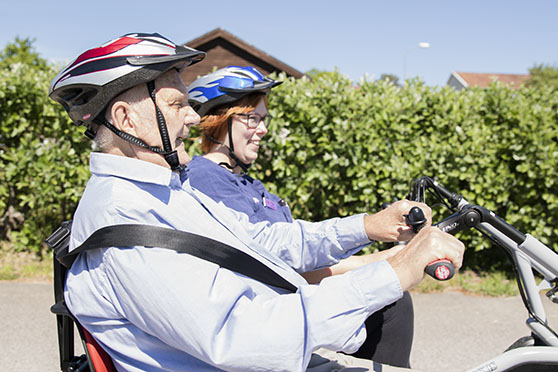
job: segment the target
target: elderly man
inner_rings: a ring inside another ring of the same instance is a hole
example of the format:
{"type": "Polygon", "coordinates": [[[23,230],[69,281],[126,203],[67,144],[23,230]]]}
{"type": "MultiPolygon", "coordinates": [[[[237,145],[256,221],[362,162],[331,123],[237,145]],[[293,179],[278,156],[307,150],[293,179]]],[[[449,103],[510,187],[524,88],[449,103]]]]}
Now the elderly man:
{"type": "Polygon", "coordinates": [[[70,241],[70,250],[80,245],[95,231],[106,226],[122,224],[142,224],[164,227],[203,235],[247,253],[298,289],[291,293],[199,258],[168,249],[137,246],[90,250],[79,255],[68,273],[65,296],[69,309],[110,355],[120,371],[332,371],[355,366],[365,370],[399,370],[339,354],[356,350],[366,337],[363,324],[370,314],[400,298],[404,292],[420,282],[426,265],[435,259],[448,258],[459,268],[464,247],[458,240],[434,228],[424,227],[403,250],[385,260],[364,265],[345,274],[324,279],[319,285],[310,285],[297,273],[331,265],[356,252],[372,240],[392,241],[409,239],[413,236],[401,215],[416,204],[404,201],[374,215],[359,215],[316,223],[250,224],[245,216],[229,209],[191,188],[182,169],[189,159],[182,141],[200,118],[188,104],[187,90],[180,78],[179,70],[202,59],[203,53],[177,45],[157,34],[129,34],[83,53],[52,81],[49,95],[64,106],[74,121],[87,127],[86,135],[95,140],[102,152],[92,152],[90,162],[91,176],[75,214],[70,241]]]}

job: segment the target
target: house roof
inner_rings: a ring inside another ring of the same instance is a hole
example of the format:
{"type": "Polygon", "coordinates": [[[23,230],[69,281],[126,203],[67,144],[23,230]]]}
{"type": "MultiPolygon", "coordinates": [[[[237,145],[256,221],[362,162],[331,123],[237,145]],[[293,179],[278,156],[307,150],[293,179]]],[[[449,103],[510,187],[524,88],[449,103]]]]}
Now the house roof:
{"type": "Polygon", "coordinates": [[[496,80],[504,84],[507,84],[517,88],[531,77],[529,74],[511,74],[489,73],[454,72],[453,72],[448,83],[454,78],[462,84],[464,88],[474,86],[478,86],[484,88],[488,87],[489,84],[496,80]]]}
{"type": "Polygon", "coordinates": [[[255,67],[265,75],[275,72],[284,72],[289,76],[299,78],[303,76],[301,72],[237,37],[221,28],[217,28],[188,42],[184,43],[184,45],[206,52],[207,56],[204,60],[186,69],[183,73],[184,82],[190,82],[197,77],[211,72],[215,67],[222,68],[231,65],[238,65],[245,66],[250,65],[255,67]]]}

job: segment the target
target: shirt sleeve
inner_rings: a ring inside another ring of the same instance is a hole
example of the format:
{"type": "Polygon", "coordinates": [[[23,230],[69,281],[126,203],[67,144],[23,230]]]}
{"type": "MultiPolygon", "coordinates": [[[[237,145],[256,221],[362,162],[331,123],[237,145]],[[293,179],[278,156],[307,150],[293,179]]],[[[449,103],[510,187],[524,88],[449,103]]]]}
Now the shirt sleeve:
{"type": "Polygon", "coordinates": [[[200,201],[212,215],[248,245],[256,243],[275,255],[300,273],[305,272],[332,265],[349,256],[354,254],[371,243],[364,229],[364,214],[341,218],[334,218],[319,222],[310,222],[296,219],[293,223],[279,222],[272,224],[268,222],[250,223],[247,216],[212,200],[202,193],[198,192],[196,194],[200,201]]]}
{"type": "MultiPolygon", "coordinates": [[[[152,346],[150,358],[157,359],[157,353],[167,353],[156,345],[158,341],[211,365],[230,371],[275,370],[304,371],[314,350],[320,347],[338,351],[355,352],[365,339],[366,333],[363,323],[369,315],[399,298],[402,294],[397,278],[390,265],[384,261],[368,265],[346,274],[325,279],[319,286],[305,285],[296,293],[279,295],[267,288],[262,292],[248,279],[230,271],[191,256],[164,249],[152,248],[112,249],[87,255],[87,266],[98,269],[81,272],[73,267],[68,280],[67,302],[74,313],[80,319],[80,307],[89,312],[106,302],[114,305],[115,318],[125,318],[128,329],[123,335],[133,334],[132,340],[152,346]],[[94,290],[98,303],[86,303],[95,297],[87,293],[89,284],[94,290]]],[[[81,320],[90,327],[103,344],[118,345],[121,335],[109,332],[96,332],[96,326],[102,326],[99,319],[92,317],[81,320]]],[[[126,357],[121,350],[112,350],[117,359],[126,357]]]]}
{"type": "Polygon", "coordinates": [[[283,260],[300,273],[332,265],[358,252],[365,246],[371,243],[364,231],[363,220],[363,214],[344,218],[334,218],[319,222],[310,222],[296,219],[293,223],[277,223],[272,225],[260,224],[248,225],[247,228],[254,240],[268,249],[283,260]]]}

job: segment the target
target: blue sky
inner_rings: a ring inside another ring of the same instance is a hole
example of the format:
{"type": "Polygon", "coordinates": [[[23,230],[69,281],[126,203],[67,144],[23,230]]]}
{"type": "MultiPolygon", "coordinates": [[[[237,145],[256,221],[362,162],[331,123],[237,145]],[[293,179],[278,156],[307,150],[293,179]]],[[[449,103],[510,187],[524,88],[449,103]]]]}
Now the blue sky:
{"type": "Polygon", "coordinates": [[[34,45],[41,56],[52,61],[68,62],[83,51],[128,32],[157,32],[177,43],[184,43],[218,27],[222,28],[289,65],[303,72],[313,68],[324,70],[336,69],[356,81],[367,75],[374,80],[386,72],[401,78],[419,76],[429,85],[444,85],[453,71],[503,73],[525,73],[536,64],[558,65],[558,0],[482,0],[364,1],[297,0],[261,1],[164,1],[74,1],[14,0],[3,3],[0,18],[0,48],[18,37],[35,39],[34,45]],[[430,48],[422,49],[417,46],[421,42],[429,42],[430,48]]]}

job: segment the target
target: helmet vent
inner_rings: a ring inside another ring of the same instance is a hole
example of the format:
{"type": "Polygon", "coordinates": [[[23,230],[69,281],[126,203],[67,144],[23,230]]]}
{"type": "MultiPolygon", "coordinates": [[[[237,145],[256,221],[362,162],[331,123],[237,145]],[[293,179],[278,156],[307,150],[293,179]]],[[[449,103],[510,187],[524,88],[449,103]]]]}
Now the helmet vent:
{"type": "Polygon", "coordinates": [[[86,104],[92,100],[96,95],[97,94],[97,90],[93,90],[89,89],[90,90],[84,91],[73,100],[74,104],[79,106],[80,105],[86,104]]]}
{"type": "Polygon", "coordinates": [[[80,106],[86,104],[92,100],[97,93],[97,89],[91,89],[76,88],[72,89],[68,89],[64,91],[64,95],[61,97],[64,102],[71,102],[71,106],[80,106]]]}
{"type": "Polygon", "coordinates": [[[74,100],[74,98],[80,95],[83,91],[84,90],[80,88],[77,88],[73,89],[67,89],[63,91],[63,94],[60,98],[64,100],[65,101],[70,101],[74,100]]]}

